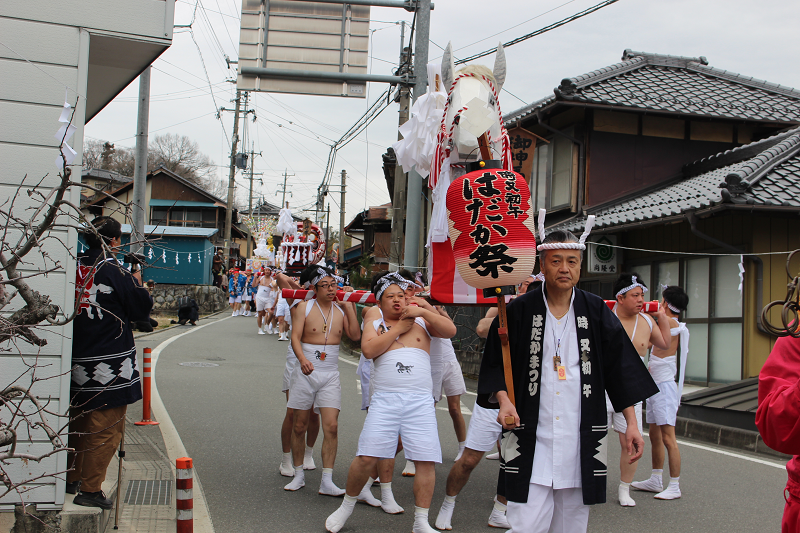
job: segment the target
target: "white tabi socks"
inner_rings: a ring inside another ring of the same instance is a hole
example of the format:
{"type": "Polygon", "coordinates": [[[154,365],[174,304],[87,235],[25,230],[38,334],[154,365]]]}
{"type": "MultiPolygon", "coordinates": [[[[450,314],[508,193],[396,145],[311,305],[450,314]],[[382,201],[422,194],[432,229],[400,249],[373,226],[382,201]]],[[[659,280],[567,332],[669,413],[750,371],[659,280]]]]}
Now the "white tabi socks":
{"type": "Polygon", "coordinates": [[[635,489],[643,491],[660,493],[663,489],[663,483],[662,481],[663,469],[653,469],[650,478],[646,480],[632,483],[631,486],[635,489]]]}
{"type": "Polygon", "coordinates": [[[677,499],[681,497],[681,492],[679,486],[679,477],[671,477],[670,482],[666,490],[655,495],[654,498],[662,500],[670,500],[677,499]]]}
{"type": "Polygon", "coordinates": [[[406,463],[404,470],[402,472],[402,476],[407,477],[414,477],[415,475],[415,466],[413,461],[407,460],[406,463]]]}
{"type": "Polygon", "coordinates": [[[466,441],[462,442],[458,442],[459,446],[457,455],[454,460],[454,462],[457,462],[461,457],[463,453],[466,446],[466,441]]]}
{"type": "Polygon", "coordinates": [[[387,514],[399,514],[404,512],[403,508],[397,504],[394,498],[392,490],[392,482],[381,483],[381,507],[387,514]]]}
{"type": "Polygon", "coordinates": [[[429,525],[428,521],[428,517],[429,509],[427,508],[415,507],[414,522],[414,526],[411,533],[436,533],[436,531],[429,525]]]}
{"type": "Polygon", "coordinates": [[[488,526],[498,528],[512,529],[506,517],[507,505],[498,501],[497,496],[495,496],[493,509],[488,522],[488,526]]]}
{"type": "Polygon", "coordinates": [[[633,507],[637,504],[635,502],[631,497],[629,492],[631,484],[621,481],[618,490],[618,497],[620,505],[624,507],[633,507]]]}
{"type": "Polygon", "coordinates": [[[331,533],[337,533],[343,528],[347,520],[353,512],[357,498],[345,494],[344,499],[339,508],[326,519],[326,530],[331,533]]]}
{"type": "Polygon", "coordinates": [[[332,476],[333,468],[323,468],[322,479],[318,494],[337,497],[345,495],[345,490],[336,486],[332,480],[332,476]]]}
{"type": "Polygon", "coordinates": [[[304,457],[303,468],[305,470],[315,470],[316,466],[313,457],[313,447],[306,446],[304,457]]]}
{"type": "Polygon", "coordinates": [[[372,485],[375,480],[371,476],[357,497],[357,501],[362,502],[374,507],[380,507],[382,502],[374,497],[370,490],[372,485]]]}
{"type": "Polygon", "coordinates": [[[440,530],[452,530],[451,522],[455,504],[456,496],[445,495],[445,497],[435,522],[435,527],[440,530]]]}
{"type": "Polygon", "coordinates": [[[292,481],[284,487],[285,490],[290,491],[295,491],[299,489],[304,487],[305,483],[304,476],[304,472],[302,466],[294,466],[294,477],[292,481]]]}
{"type": "Polygon", "coordinates": [[[291,451],[287,453],[283,453],[282,461],[279,469],[282,476],[289,477],[294,477],[294,468],[292,462],[292,456],[291,451]]]}

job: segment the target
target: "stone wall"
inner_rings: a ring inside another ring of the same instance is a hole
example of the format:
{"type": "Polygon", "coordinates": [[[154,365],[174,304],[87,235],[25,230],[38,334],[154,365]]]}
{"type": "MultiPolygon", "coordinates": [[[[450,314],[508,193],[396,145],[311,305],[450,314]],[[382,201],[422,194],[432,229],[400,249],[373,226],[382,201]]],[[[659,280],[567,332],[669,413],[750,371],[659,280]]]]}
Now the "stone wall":
{"type": "Polygon", "coordinates": [[[191,285],[157,284],[152,292],[154,303],[153,310],[154,314],[169,312],[177,313],[177,301],[179,297],[188,296],[196,300],[200,309],[200,314],[210,314],[228,307],[228,293],[218,287],[207,285],[191,285]]]}
{"type": "Polygon", "coordinates": [[[455,350],[457,358],[462,368],[462,373],[466,376],[476,379],[479,373],[482,356],[482,352],[471,350],[455,350]]]}

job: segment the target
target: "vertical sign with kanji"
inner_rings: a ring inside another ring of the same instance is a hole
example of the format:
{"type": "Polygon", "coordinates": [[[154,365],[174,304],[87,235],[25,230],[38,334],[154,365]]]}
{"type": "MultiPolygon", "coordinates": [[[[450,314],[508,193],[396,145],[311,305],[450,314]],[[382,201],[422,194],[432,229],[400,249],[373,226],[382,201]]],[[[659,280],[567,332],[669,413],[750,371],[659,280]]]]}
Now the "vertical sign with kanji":
{"type": "Polygon", "coordinates": [[[535,264],[536,246],[530,191],[524,178],[515,172],[497,169],[475,170],[449,186],[446,200],[454,259],[460,275],[470,286],[483,289],[517,284],[527,278],[531,273],[535,264]]]}
{"type": "Polygon", "coordinates": [[[513,161],[513,170],[524,177],[526,182],[530,182],[533,168],[534,153],[536,148],[537,138],[532,133],[528,132],[521,128],[514,128],[508,131],[513,161]]]}

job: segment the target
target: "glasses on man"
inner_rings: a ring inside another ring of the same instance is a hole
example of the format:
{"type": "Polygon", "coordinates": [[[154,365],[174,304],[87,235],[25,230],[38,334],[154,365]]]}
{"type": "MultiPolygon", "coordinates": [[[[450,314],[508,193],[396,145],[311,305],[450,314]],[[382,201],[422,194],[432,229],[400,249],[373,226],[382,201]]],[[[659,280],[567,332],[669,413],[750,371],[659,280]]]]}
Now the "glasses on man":
{"type": "Polygon", "coordinates": [[[317,288],[322,290],[326,290],[330,288],[338,286],[335,284],[337,283],[321,283],[317,285],[317,288]]]}

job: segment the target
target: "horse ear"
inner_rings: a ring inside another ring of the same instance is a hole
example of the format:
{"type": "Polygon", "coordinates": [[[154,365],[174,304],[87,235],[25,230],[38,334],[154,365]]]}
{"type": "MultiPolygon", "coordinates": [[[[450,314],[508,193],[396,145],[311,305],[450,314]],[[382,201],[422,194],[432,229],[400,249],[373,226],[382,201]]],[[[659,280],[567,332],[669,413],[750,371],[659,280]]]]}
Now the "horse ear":
{"type": "Polygon", "coordinates": [[[493,70],[493,74],[495,78],[496,85],[496,89],[499,94],[505,81],[507,68],[506,65],[506,58],[502,44],[500,42],[497,49],[495,62],[493,70]]]}
{"type": "Polygon", "coordinates": [[[455,80],[455,67],[452,52],[452,45],[449,41],[444,53],[442,60],[442,76],[443,88],[445,92],[449,92],[450,88],[455,80]]]}

